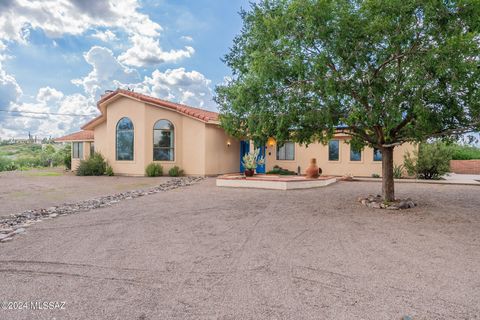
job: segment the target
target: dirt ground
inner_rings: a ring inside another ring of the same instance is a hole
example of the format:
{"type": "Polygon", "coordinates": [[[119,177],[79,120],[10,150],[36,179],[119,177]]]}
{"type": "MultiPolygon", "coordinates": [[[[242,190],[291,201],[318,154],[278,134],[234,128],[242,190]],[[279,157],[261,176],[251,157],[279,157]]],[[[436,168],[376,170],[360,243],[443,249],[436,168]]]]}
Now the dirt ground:
{"type": "Polygon", "coordinates": [[[415,319],[480,319],[480,187],[472,186],[397,184],[398,197],[411,197],[420,203],[417,208],[399,212],[370,209],[355,202],[357,196],[380,192],[380,184],[372,182],[342,182],[320,189],[282,191],[216,188],[214,179],[208,179],[196,185],[123,202],[114,206],[37,223],[12,241],[0,245],[0,290],[3,301],[65,302],[65,310],[0,310],[0,319],[330,319],[400,319],[407,315],[415,319]]]}
{"type": "Polygon", "coordinates": [[[134,189],[142,189],[155,186],[169,178],[165,177],[154,178],[142,177],[78,177],[71,173],[59,168],[54,168],[50,169],[37,169],[26,171],[0,172],[0,217],[14,213],[18,213],[25,210],[37,208],[46,208],[66,202],[90,199],[97,196],[106,195],[134,189]]]}

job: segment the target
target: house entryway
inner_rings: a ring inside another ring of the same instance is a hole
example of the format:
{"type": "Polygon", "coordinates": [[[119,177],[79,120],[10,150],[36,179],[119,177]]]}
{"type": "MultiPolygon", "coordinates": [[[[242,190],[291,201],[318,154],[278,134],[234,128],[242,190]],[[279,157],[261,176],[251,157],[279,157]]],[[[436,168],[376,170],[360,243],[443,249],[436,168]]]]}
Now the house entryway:
{"type": "MultiPolygon", "coordinates": [[[[249,153],[250,152],[250,148],[251,142],[247,140],[242,140],[244,141],[240,141],[240,171],[242,174],[245,170],[242,161],[243,156],[249,153]]],[[[266,171],[266,164],[265,161],[263,165],[258,165],[256,169],[256,173],[261,174],[265,173],[266,171]]],[[[256,149],[260,149],[259,158],[262,157],[265,159],[266,153],[266,147],[264,146],[255,146],[256,149]]]]}

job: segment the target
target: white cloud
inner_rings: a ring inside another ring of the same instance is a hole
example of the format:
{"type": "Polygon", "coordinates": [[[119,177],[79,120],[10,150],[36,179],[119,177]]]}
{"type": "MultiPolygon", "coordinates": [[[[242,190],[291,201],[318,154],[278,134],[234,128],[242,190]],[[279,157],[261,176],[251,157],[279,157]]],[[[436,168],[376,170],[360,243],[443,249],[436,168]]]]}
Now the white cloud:
{"type": "Polygon", "coordinates": [[[17,111],[32,111],[38,113],[13,113],[15,117],[8,117],[8,121],[3,121],[0,130],[0,138],[12,138],[27,137],[28,132],[39,137],[58,137],[70,132],[78,130],[81,125],[93,117],[91,115],[99,113],[95,106],[94,100],[80,94],[65,95],[56,89],[48,87],[44,87],[39,90],[36,96],[36,101],[28,103],[13,102],[10,109],[17,111]],[[88,116],[77,117],[62,115],[55,115],[50,113],[62,113],[84,115],[88,116]],[[46,114],[38,114],[39,112],[46,114]]]}
{"type": "Polygon", "coordinates": [[[194,48],[187,46],[183,49],[177,50],[164,51],[160,46],[159,41],[153,38],[140,35],[135,35],[130,38],[133,43],[133,46],[119,56],[119,61],[125,64],[137,67],[140,67],[156,65],[167,62],[176,62],[182,59],[191,57],[195,52],[194,48]]]}
{"type": "Polygon", "coordinates": [[[137,88],[156,97],[177,102],[191,106],[215,110],[216,108],[212,98],[211,80],[207,79],[203,74],[197,71],[187,71],[183,68],[169,69],[164,72],[156,70],[152,73],[152,77],[146,77],[142,84],[137,88]]]}
{"type": "Polygon", "coordinates": [[[15,78],[2,69],[1,60],[0,62],[0,108],[4,109],[9,107],[11,103],[18,101],[18,100],[22,94],[22,91],[15,78]]]}
{"type": "Polygon", "coordinates": [[[112,51],[106,47],[95,46],[83,55],[85,59],[94,69],[86,76],[84,78],[72,80],[72,83],[83,87],[86,93],[91,97],[97,99],[104,90],[109,89],[115,89],[117,82],[126,83],[133,82],[139,79],[139,75],[137,71],[129,68],[120,63],[114,56],[112,51]]]}
{"type": "Polygon", "coordinates": [[[193,38],[190,36],[185,36],[187,35],[183,36],[182,35],[181,39],[188,42],[193,42],[193,38]]]}
{"type": "Polygon", "coordinates": [[[61,92],[55,89],[48,86],[46,87],[40,88],[36,97],[37,101],[43,102],[47,103],[61,100],[63,98],[64,94],[61,92]]]}
{"type": "Polygon", "coordinates": [[[113,41],[117,39],[116,35],[111,30],[101,31],[97,30],[95,34],[92,35],[92,37],[99,39],[104,42],[109,42],[113,41]]]}
{"type": "Polygon", "coordinates": [[[0,9],[0,39],[11,40],[25,43],[30,28],[41,29],[50,37],[59,37],[65,34],[79,35],[90,29],[98,27],[112,27],[122,29],[131,35],[140,34],[151,37],[157,37],[162,29],[160,25],[151,20],[148,15],[138,12],[140,5],[138,0],[106,0],[102,1],[96,0],[44,0],[40,1],[24,0],[2,2],[0,9]]]}

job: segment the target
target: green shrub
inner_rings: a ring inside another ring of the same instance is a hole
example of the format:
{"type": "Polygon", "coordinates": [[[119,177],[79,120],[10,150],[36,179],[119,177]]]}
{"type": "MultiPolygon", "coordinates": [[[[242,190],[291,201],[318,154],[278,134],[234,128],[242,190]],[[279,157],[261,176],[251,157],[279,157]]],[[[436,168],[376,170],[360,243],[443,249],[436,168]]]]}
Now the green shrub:
{"type": "Polygon", "coordinates": [[[170,175],[168,176],[174,177],[178,177],[183,175],[184,173],[184,171],[177,166],[175,166],[171,168],[168,173],[170,175]]]}
{"type": "Polygon", "coordinates": [[[273,169],[269,171],[265,174],[269,174],[286,175],[294,175],[297,174],[293,171],[288,170],[280,167],[281,166],[276,165],[272,168],[273,169]]]}
{"type": "Polygon", "coordinates": [[[452,149],[452,160],[473,160],[480,159],[480,148],[475,147],[471,146],[453,145],[449,147],[452,149]]]}
{"type": "Polygon", "coordinates": [[[106,170],[106,163],[102,155],[98,153],[94,153],[88,160],[84,160],[80,161],[80,163],[77,169],[76,175],[79,176],[100,176],[104,174],[106,170]]]}
{"type": "Polygon", "coordinates": [[[393,170],[393,175],[395,179],[401,179],[403,177],[403,173],[404,167],[403,165],[394,165],[393,170]]]}
{"type": "Polygon", "coordinates": [[[442,142],[436,142],[434,143],[424,143],[419,145],[419,149],[414,151],[412,156],[408,151],[404,156],[404,165],[409,175],[415,176],[421,179],[438,179],[450,170],[450,161],[452,158],[452,149],[442,142]]]}
{"type": "Polygon", "coordinates": [[[107,164],[106,166],[105,175],[110,176],[114,176],[114,172],[112,167],[111,166],[107,164]]]}
{"type": "Polygon", "coordinates": [[[0,158],[0,172],[5,171],[10,171],[17,170],[18,168],[16,164],[12,161],[8,159],[4,158],[0,158]]]}
{"type": "Polygon", "coordinates": [[[148,177],[155,177],[162,176],[163,174],[163,167],[159,164],[154,163],[150,163],[146,168],[145,172],[148,177]]]}
{"type": "Polygon", "coordinates": [[[380,175],[376,173],[374,173],[370,176],[372,176],[372,178],[380,178],[380,175]]]}

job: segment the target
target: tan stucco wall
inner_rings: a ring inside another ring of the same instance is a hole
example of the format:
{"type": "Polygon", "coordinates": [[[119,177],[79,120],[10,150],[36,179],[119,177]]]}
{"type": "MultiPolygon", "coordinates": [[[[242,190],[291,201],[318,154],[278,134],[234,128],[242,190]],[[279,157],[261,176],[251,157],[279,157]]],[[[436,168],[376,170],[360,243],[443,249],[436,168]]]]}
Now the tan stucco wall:
{"type": "Polygon", "coordinates": [[[223,129],[215,125],[206,125],[206,175],[211,175],[239,172],[239,164],[240,144],[239,140],[233,138],[228,136],[223,129]]]}
{"type": "Polygon", "coordinates": [[[94,140],[95,146],[94,144],[95,152],[102,154],[105,158],[106,157],[107,149],[107,141],[106,137],[107,133],[107,126],[106,122],[104,122],[96,127],[94,133],[95,133],[94,140]]]}
{"type": "Polygon", "coordinates": [[[71,164],[71,169],[72,171],[76,171],[76,170],[78,167],[80,163],[81,159],[73,159],[72,157],[71,164]]]}
{"type": "MultiPolygon", "coordinates": [[[[311,144],[307,147],[304,145],[295,144],[295,160],[291,161],[283,160],[276,160],[276,145],[272,146],[267,146],[266,157],[266,161],[267,171],[272,169],[274,165],[296,172],[299,165],[303,175],[308,166],[311,158],[317,158],[317,164],[322,170],[325,175],[343,175],[350,174],[356,176],[360,176],[369,177],[373,174],[381,175],[382,171],[382,165],[381,161],[373,161],[373,149],[367,147],[362,150],[361,161],[350,161],[350,145],[344,142],[349,137],[335,137],[339,142],[339,161],[328,161],[328,145],[317,143],[311,144]]],[[[403,164],[404,159],[403,156],[405,152],[414,150],[415,146],[411,144],[404,144],[395,148],[394,153],[394,163],[397,165],[403,164]]]]}
{"type": "Polygon", "coordinates": [[[205,175],[205,163],[204,159],[205,151],[205,143],[204,139],[205,133],[205,123],[180,114],[176,112],[146,104],[146,123],[144,136],[146,141],[145,158],[146,159],[145,166],[153,161],[153,128],[155,123],[159,120],[165,119],[173,123],[174,127],[174,161],[154,161],[161,164],[164,170],[164,174],[168,174],[168,170],[174,166],[178,166],[182,169],[186,175],[205,175]]]}
{"type": "Polygon", "coordinates": [[[183,139],[177,147],[182,149],[183,157],[182,164],[186,175],[205,175],[205,129],[205,123],[187,117],[183,117],[183,139]]]}
{"type": "Polygon", "coordinates": [[[174,136],[174,161],[154,161],[161,164],[164,170],[164,174],[168,174],[168,170],[174,166],[178,166],[188,175],[210,175],[238,171],[239,159],[239,142],[232,139],[230,148],[226,148],[227,137],[224,132],[215,125],[207,125],[203,122],[167,109],[154,106],[132,99],[122,97],[110,103],[106,109],[107,119],[105,123],[98,125],[95,129],[95,151],[102,153],[112,167],[115,174],[126,175],[144,175],[146,166],[153,161],[153,127],[158,120],[165,119],[171,121],[175,127],[174,136]],[[116,161],[115,144],[116,126],[119,120],[125,116],[132,120],[134,127],[134,161],[116,161]]]}
{"type": "MultiPolygon", "coordinates": [[[[106,127],[106,149],[104,155],[115,173],[127,175],[143,175],[145,168],[145,144],[145,139],[144,135],[145,129],[145,111],[144,104],[133,99],[121,98],[111,103],[106,109],[107,118],[106,127]],[[130,161],[116,161],[116,155],[115,145],[116,137],[116,127],[119,120],[124,117],[128,117],[133,122],[134,130],[134,158],[130,161]]],[[[97,136],[97,132],[95,129],[95,136],[97,136]]]]}

